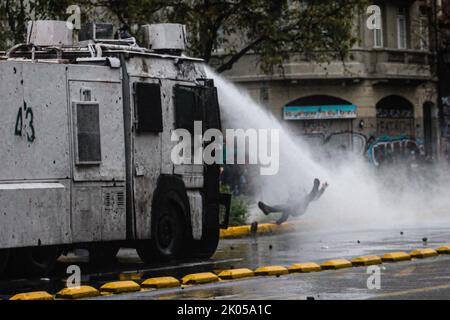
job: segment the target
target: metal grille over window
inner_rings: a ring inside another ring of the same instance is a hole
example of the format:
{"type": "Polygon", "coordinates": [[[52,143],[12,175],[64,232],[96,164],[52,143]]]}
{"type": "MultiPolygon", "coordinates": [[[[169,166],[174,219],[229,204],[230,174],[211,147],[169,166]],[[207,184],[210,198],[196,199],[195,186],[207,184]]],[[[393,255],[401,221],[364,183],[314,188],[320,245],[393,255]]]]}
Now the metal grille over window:
{"type": "Polygon", "coordinates": [[[90,103],[77,103],[75,108],[76,112],[76,122],[77,164],[96,164],[100,163],[102,159],[101,154],[100,128],[99,119],[99,105],[90,103]]]}

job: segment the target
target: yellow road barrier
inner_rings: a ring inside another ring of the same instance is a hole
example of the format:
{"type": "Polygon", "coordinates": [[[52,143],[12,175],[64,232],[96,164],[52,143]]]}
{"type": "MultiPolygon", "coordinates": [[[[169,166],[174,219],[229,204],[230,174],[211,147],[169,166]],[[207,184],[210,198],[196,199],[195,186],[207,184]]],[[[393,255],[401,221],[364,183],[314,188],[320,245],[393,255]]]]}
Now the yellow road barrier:
{"type": "Polygon", "coordinates": [[[152,278],[148,279],[141,283],[141,287],[146,288],[158,288],[156,289],[163,288],[168,288],[179,287],[181,282],[177,279],[173,277],[158,277],[156,278],[152,278]]]}
{"type": "Polygon", "coordinates": [[[435,250],[430,248],[427,248],[423,249],[417,249],[410,252],[411,257],[416,258],[426,258],[438,256],[438,252],[435,250]]]}
{"type": "Polygon", "coordinates": [[[231,227],[227,229],[221,229],[220,232],[220,237],[223,238],[235,238],[249,236],[251,232],[250,231],[251,227],[249,226],[239,226],[237,227],[231,227]]]}
{"type": "Polygon", "coordinates": [[[78,287],[68,288],[63,289],[56,294],[56,298],[65,299],[80,299],[94,297],[100,296],[100,292],[96,289],[90,286],[82,286],[78,287]]]}
{"type": "Polygon", "coordinates": [[[303,273],[316,272],[321,271],[321,266],[316,263],[310,262],[306,262],[308,263],[303,263],[293,264],[292,266],[288,267],[288,271],[291,273],[303,273]]]}
{"type": "Polygon", "coordinates": [[[436,251],[440,254],[450,254],[450,246],[444,246],[437,248],[436,251]]]}
{"type": "Polygon", "coordinates": [[[115,281],[117,282],[112,282],[104,284],[100,289],[100,291],[105,292],[114,293],[114,294],[130,292],[135,292],[140,291],[141,287],[136,282],[132,281],[115,281]]]}
{"type": "Polygon", "coordinates": [[[17,294],[10,298],[9,300],[35,301],[36,300],[54,300],[53,296],[48,293],[44,291],[37,291],[39,292],[35,292],[23,293],[17,294]]]}
{"type": "MultiPolygon", "coordinates": [[[[293,221],[279,225],[271,223],[267,223],[259,224],[256,233],[262,235],[273,234],[286,233],[295,231],[297,225],[301,223],[300,221],[293,221]]],[[[252,235],[251,229],[251,225],[246,225],[242,226],[230,227],[227,229],[220,229],[220,238],[226,239],[229,238],[235,238],[246,237],[252,235]]]]}
{"type": "Polygon", "coordinates": [[[257,233],[260,234],[271,234],[276,232],[280,227],[281,226],[274,224],[267,223],[263,224],[259,224],[257,229],[257,233]]]}
{"type": "Polygon", "coordinates": [[[335,270],[339,269],[348,268],[352,267],[352,263],[349,261],[345,259],[338,259],[334,260],[331,260],[327,261],[320,265],[323,270],[335,270]]]}
{"type": "Polygon", "coordinates": [[[260,276],[278,276],[288,274],[289,272],[287,268],[282,266],[262,266],[264,267],[260,267],[255,270],[255,275],[260,276]]]}
{"type": "Polygon", "coordinates": [[[203,273],[191,274],[187,275],[182,278],[182,284],[188,285],[201,284],[216,282],[220,280],[218,276],[213,273],[209,272],[205,272],[203,273]]]}
{"type": "Polygon", "coordinates": [[[223,280],[239,279],[243,278],[252,277],[255,275],[253,271],[249,269],[245,268],[239,268],[241,269],[237,269],[225,270],[219,273],[219,278],[223,280]]]}
{"type": "Polygon", "coordinates": [[[382,256],[382,261],[385,262],[394,262],[411,260],[411,255],[405,252],[391,252],[393,253],[388,253],[382,256]]]}
{"type": "Polygon", "coordinates": [[[380,257],[376,256],[363,256],[361,257],[355,258],[351,260],[352,265],[355,266],[365,266],[381,264],[382,263],[382,259],[380,257]]]}

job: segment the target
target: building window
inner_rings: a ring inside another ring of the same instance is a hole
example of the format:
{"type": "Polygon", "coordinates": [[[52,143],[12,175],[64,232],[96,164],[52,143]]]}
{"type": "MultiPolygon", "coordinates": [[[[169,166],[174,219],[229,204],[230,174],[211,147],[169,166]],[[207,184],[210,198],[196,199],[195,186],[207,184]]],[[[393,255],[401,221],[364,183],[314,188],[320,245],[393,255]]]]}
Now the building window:
{"type": "Polygon", "coordinates": [[[407,47],[407,36],[406,17],[406,13],[405,15],[406,10],[404,8],[400,8],[397,17],[397,26],[398,44],[398,48],[401,49],[406,49],[407,47]]]}
{"type": "Polygon", "coordinates": [[[382,48],[383,46],[383,28],[382,15],[381,13],[379,24],[380,22],[380,27],[379,29],[375,29],[373,30],[374,38],[374,48],[382,48]]]}
{"type": "Polygon", "coordinates": [[[422,17],[419,22],[420,42],[420,49],[423,50],[429,50],[429,37],[428,20],[426,17],[422,17]]]}

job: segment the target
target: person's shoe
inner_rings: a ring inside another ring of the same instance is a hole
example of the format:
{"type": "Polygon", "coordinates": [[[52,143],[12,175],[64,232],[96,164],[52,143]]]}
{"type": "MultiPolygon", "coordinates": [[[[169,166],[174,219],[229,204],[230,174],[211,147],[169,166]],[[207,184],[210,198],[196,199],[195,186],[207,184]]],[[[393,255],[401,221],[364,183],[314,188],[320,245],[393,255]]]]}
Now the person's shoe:
{"type": "Polygon", "coordinates": [[[316,178],[314,181],[313,188],[311,191],[310,195],[313,200],[317,195],[319,191],[320,184],[320,180],[316,178]]]}
{"type": "Polygon", "coordinates": [[[318,190],[320,186],[320,180],[316,178],[314,181],[313,186],[313,190],[318,190]]]}
{"type": "Polygon", "coordinates": [[[270,213],[270,208],[262,202],[260,202],[262,201],[258,202],[258,206],[262,212],[266,215],[269,215],[270,213]]]}

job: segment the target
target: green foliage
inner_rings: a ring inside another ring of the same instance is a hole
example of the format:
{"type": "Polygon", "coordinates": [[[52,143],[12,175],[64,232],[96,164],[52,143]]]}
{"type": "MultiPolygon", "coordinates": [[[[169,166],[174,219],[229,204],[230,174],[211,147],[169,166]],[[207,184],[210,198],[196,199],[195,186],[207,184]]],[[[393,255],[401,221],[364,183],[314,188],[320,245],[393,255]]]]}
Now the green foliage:
{"type": "MultiPolygon", "coordinates": [[[[247,53],[254,53],[259,55],[262,69],[267,73],[273,72],[275,68],[280,68],[292,52],[300,53],[308,59],[318,60],[344,57],[357,39],[353,31],[357,16],[367,4],[367,0],[278,0],[156,0],[80,0],[76,1],[62,0],[30,0],[31,5],[37,12],[37,17],[50,17],[59,16],[67,5],[74,3],[79,4],[85,16],[94,9],[108,12],[121,26],[125,26],[137,36],[137,31],[133,26],[158,22],[172,22],[186,24],[190,35],[189,44],[189,53],[214,63],[219,73],[228,70],[247,53]]],[[[0,0],[2,4],[0,11],[0,21],[10,21],[4,25],[8,33],[8,37],[15,41],[23,39],[25,31],[23,21],[30,17],[21,8],[21,4],[26,0],[0,0]]],[[[94,13],[90,15],[93,21],[98,16],[94,13]]]]}
{"type": "MultiPolygon", "coordinates": [[[[246,200],[242,197],[238,197],[232,196],[231,202],[230,215],[229,226],[238,226],[243,225],[247,223],[248,213],[248,204],[246,200]]],[[[225,193],[232,194],[229,186],[223,184],[221,187],[221,193],[225,193]]]]}

